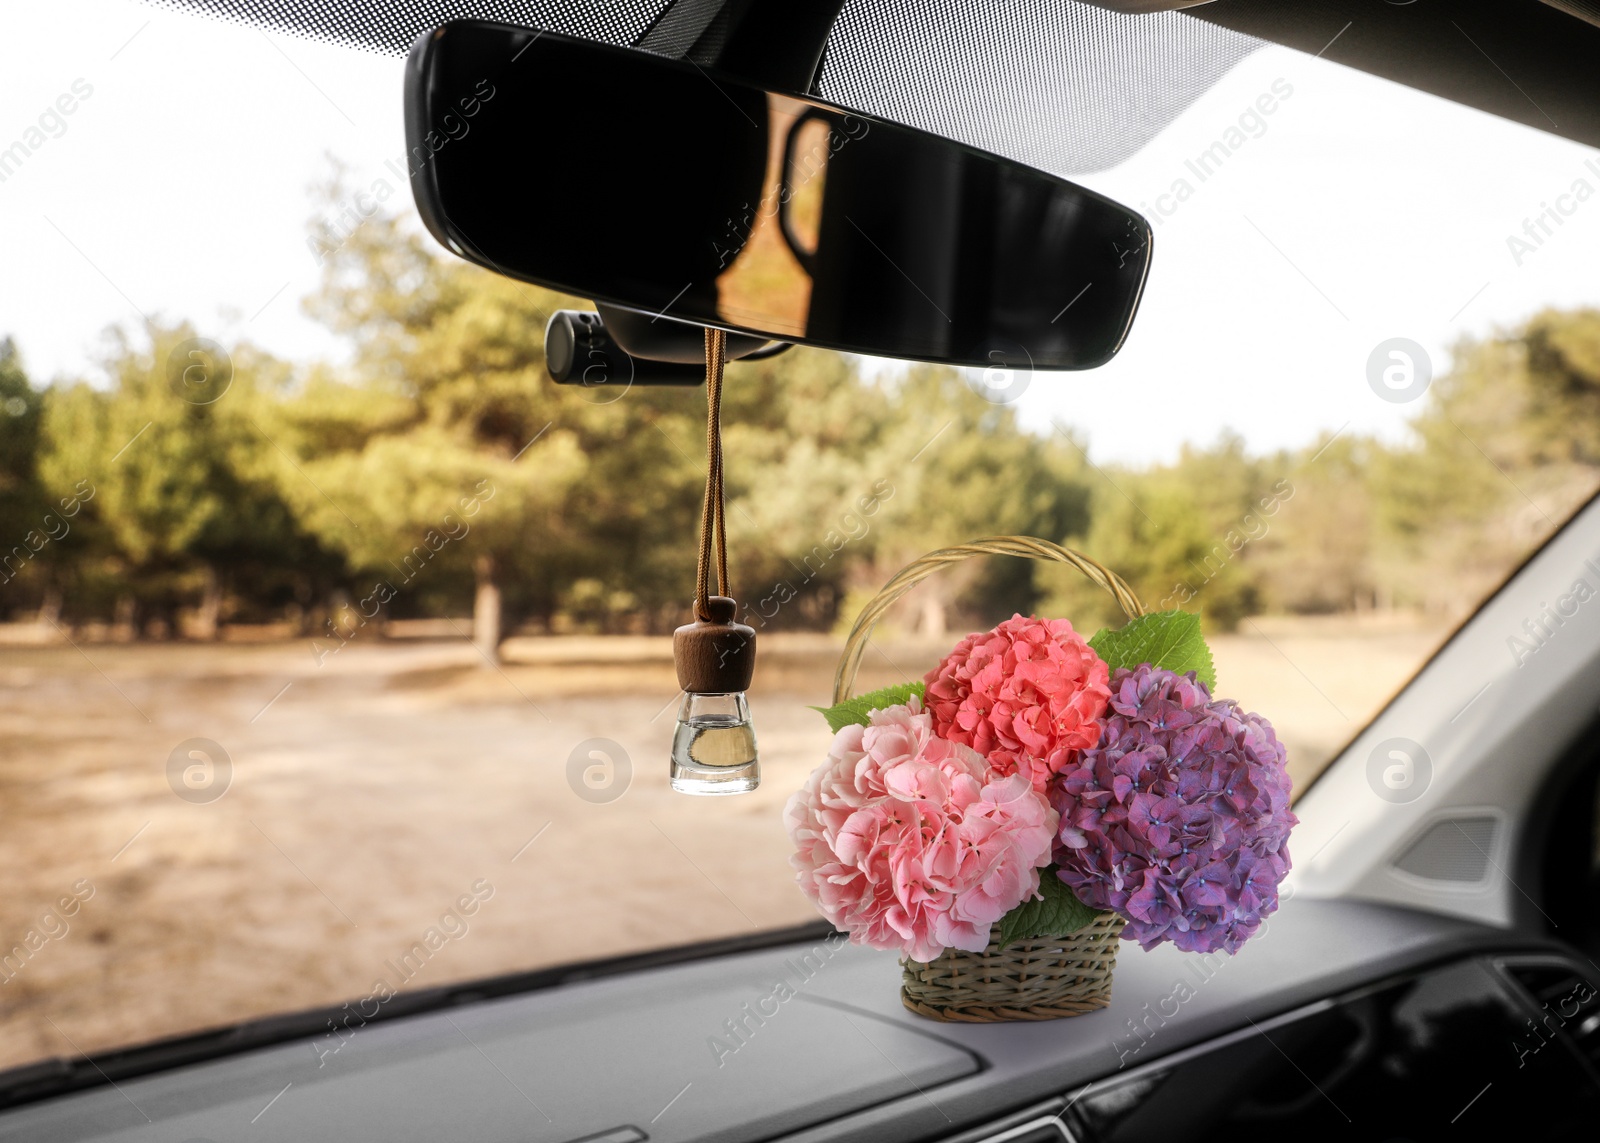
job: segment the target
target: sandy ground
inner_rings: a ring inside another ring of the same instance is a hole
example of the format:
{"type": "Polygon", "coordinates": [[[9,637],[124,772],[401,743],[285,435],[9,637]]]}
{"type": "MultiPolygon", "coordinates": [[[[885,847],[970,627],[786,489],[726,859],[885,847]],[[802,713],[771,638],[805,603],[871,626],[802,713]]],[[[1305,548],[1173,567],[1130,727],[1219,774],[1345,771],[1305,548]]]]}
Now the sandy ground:
{"type": "MultiPolygon", "coordinates": [[[[379,979],[398,984],[397,960],[434,926],[446,933],[407,985],[418,987],[800,922],[813,915],[792,882],[780,806],[826,750],[827,728],[805,704],[826,702],[838,644],[823,636],[766,639],[752,703],[762,757],[763,787],[750,797],[699,800],[672,794],[665,773],[677,692],[665,639],[513,640],[503,669],[486,669],[461,642],[386,643],[356,639],[319,665],[307,644],[0,647],[0,952],[14,950],[32,929],[36,946],[0,965],[0,1068],[370,995],[379,979]],[[231,759],[232,777],[216,800],[184,800],[168,782],[168,757],[179,743],[199,737],[217,742],[231,759]],[[588,739],[614,741],[629,761],[588,801],[568,781],[568,757],[588,739]],[[481,900],[463,925],[443,916],[474,891],[481,900]]],[[[1401,684],[1443,636],[1440,630],[1264,620],[1214,644],[1223,692],[1270,716],[1289,746],[1297,780],[1313,773],[1401,684]]],[[[921,674],[953,643],[888,643],[869,652],[861,683],[870,688],[921,674]]]]}

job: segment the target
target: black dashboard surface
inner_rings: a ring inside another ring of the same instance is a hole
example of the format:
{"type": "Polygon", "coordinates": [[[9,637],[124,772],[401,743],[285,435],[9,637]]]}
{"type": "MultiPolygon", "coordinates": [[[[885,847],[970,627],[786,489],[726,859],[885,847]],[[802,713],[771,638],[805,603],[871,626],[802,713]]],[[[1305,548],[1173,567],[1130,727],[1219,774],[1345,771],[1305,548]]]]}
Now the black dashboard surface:
{"type": "Polygon", "coordinates": [[[446,1139],[470,1143],[561,1143],[632,1127],[614,1138],[747,1143],[765,1139],[906,1141],[947,1136],[1096,1081],[1110,1081],[1192,1046],[1409,969],[1476,951],[1547,950],[1549,946],[1456,919],[1361,903],[1292,900],[1237,957],[1201,957],[1122,944],[1110,1008],[1087,1016],[1035,1024],[958,1025],[927,1022],[900,1007],[895,956],[826,942],[781,947],[572,984],[364,1026],[132,1079],[0,1112],[0,1143],[94,1140],[119,1143],[341,1139],[382,1143],[446,1139]]]}

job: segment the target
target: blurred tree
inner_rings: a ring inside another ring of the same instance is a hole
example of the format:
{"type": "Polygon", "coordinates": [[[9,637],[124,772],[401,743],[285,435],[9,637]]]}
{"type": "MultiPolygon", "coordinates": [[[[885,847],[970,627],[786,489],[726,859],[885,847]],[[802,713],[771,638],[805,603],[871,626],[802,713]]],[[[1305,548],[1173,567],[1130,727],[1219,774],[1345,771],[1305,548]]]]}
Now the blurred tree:
{"type": "MultiPolygon", "coordinates": [[[[832,618],[854,569],[870,559],[883,529],[880,503],[893,495],[880,442],[893,414],[887,393],[863,382],[853,359],[824,351],[797,349],[767,361],[730,365],[724,404],[724,436],[728,470],[730,563],[747,621],[758,627],[826,625],[832,618]]],[[[704,453],[702,428],[692,448],[704,453]]]]}
{"type": "MultiPolygon", "coordinates": [[[[1077,450],[1064,442],[1022,431],[1012,406],[991,402],[972,388],[958,370],[935,366],[912,366],[895,386],[888,425],[874,459],[894,489],[884,511],[880,543],[875,550],[874,588],[906,563],[932,549],[995,534],[1037,535],[1059,541],[1087,526],[1089,495],[1077,459],[1077,450]]],[[[1036,599],[1036,569],[1027,561],[974,559],[928,579],[909,596],[921,610],[920,629],[931,636],[945,634],[953,607],[992,622],[1002,611],[1031,609],[1036,599]]]]}
{"type": "MultiPolygon", "coordinates": [[[[259,425],[271,395],[286,386],[288,371],[282,364],[244,344],[219,357],[209,351],[191,356],[191,327],[147,325],[148,350],[136,346],[124,331],[113,330],[113,349],[105,365],[112,387],[101,391],[81,383],[57,390],[47,407],[40,472],[53,497],[83,496],[85,526],[96,531],[101,556],[125,570],[121,616],[132,624],[138,592],[166,613],[178,597],[199,594],[194,631],[200,638],[214,638],[231,578],[243,570],[258,580],[264,563],[286,571],[316,560],[319,554],[268,476],[267,456],[274,446],[259,425]],[[191,391],[172,381],[172,373],[201,387],[191,391]]],[[[172,629],[175,616],[162,615],[172,629]]]]}
{"type": "Polygon", "coordinates": [[[1262,533],[1248,551],[1248,565],[1260,587],[1260,607],[1268,612],[1323,613],[1372,608],[1378,604],[1379,588],[1374,572],[1375,536],[1375,505],[1368,474],[1384,446],[1367,438],[1341,434],[1321,439],[1298,452],[1277,454],[1270,462],[1269,470],[1288,474],[1281,487],[1275,487],[1266,504],[1256,505],[1262,533]]]}
{"type": "MultiPolygon", "coordinates": [[[[1228,433],[1208,450],[1185,446],[1176,462],[1139,471],[1104,469],[1094,486],[1089,525],[1079,539],[1084,551],[1125,578],[1150,610],[1180,608],[1199,611],[1217,629],[1230,630],[1259,607],[1261,590],[1251,566],[1256,553],[1249,548],[1266,535],[1268,507],[1285,497],[1266,464],[1247,456],[1242,438],[1228,433]]],[[[1052,587],[1050,606],[1059,613],[1082,618],[1084,626],[1118,625],[1126,621],[1110,597],[1068,569],[1051,569],[1044,573],[1052,587]]]]}
{"type": "Polygon", "coordinates": [[[516,585],[515,606],[549,613],[583,523],[572,512],[589,467],[573,415],[584,402],[554,391],[543,371],[543,329],[560,296],[441,257],[391,214],[375,214],[324,259],[324,284],[307,309],[354,343],[351,381],[321,379],[296,407],[284,410],[304,486],[285,470],[280,479],[317,535],[346,554],[354,567],[385,577],[388,591],[407,590],[426,569],[432,590],[472,584],[474,640],[488,663],[496,662],[505,625],[505,584],[516,585]]]}
{"type": "Polygon", "coordinates": [[[1528,397],[1526,418],[1528,435],[1536,442],[1535,454],[1538,460],[1600,466],[1600,309],[1586,309],[1568,313],[1546,311],[1531,319],[1521,334],[1528,397]]]}
{"type": "Polygon", "coordinates": [[[70,522],[64,519],[39,480],[37,468],[44,395],[30,384],[14,342],[9,337],[0,339],[0,614],[17,610],[24,602],[38,602],[42,620],[53,622],[59,610],[60,593],[55,572],[61,541],[70,533],[70,522]]]}
{"type": "MultiPolygon", "coordinates": [[[[204,635],[226,614],[302,613],[317,600],[359,585],[350,624],[390,614],[445,614],[471,600],[475,641],[491,663],[504,633],[526,619],[554,628],[670,630],[688,612],[704,464],[704,389],[554,387],[543,369],[543,330],[552,311],[570,300],[443,255],[399,217],[364,209],[312,237],[325,279],[306,307],[351,345],[347,362],[294,370],[245,344],[232,347],[230,387],[209,400],[215,362],[188,346],[188,325],[149,325],[141,339],[119,332],[107,363],[110,385],[32,388],[9,341],[0,343],[0,526],[7,529],[5,609],[38,604],[45,613],[114,588],[130,627],[135,600],[158,610],[199,597],[194,627],[204,635]]],[[[864,375],[855,358],[803,348],[760,362],[730,364],[725,402],[731,565],[746,620],[762,627],[822,627],[851,619],[865,596],[907,561],[932,548],[1000,532],[1068,539],[1126,576],[1150,606],[1198,608],[1221,630],[1258,611],[1323,612],[1391,605],[1459,615],[1600,481],[1600,310],[1540,313],[1514,332],[1460,343],[1399,444],[1344,434],[1270,457],[1252,457],[1236,435],[1155,466],[1096,470],[1066,429],[1042,435],[1021,429],[1014,408],[984,399],[957,370],[922,365],[864,375]]],[[[1084,627],[1121,621],[1108,599],[1065,570],[1021,561],[976,561],[931,579],[908,604],[924,631],[943,634],[953,612],[985,624],[1017,608],[1067,614],[1084,627]]]]}
{"type": "Polygon", "coordinates": [[[1507,570],[1555,529],[1594,488],[1600,459],[1600,312],[1590,310],[1566,314],[1542,313],[1511,334],[1457,344],[1451,368],[1432,383],[1424,406],[1412,422],[1413,443],[1378,455],[1373,474],[1380,539],[1377,573],[1399,603],[1451,615],[1462,614],[1502,580],[1507,570]]]}

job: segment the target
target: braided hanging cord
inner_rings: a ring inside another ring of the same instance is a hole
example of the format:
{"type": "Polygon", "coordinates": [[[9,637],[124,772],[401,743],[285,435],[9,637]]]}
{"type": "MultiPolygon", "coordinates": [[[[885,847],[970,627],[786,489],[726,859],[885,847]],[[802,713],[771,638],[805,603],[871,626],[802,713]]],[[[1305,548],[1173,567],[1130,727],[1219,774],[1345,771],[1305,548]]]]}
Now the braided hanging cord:
{"type": "Polygon", "coordinates": [[[702,621],[711,620],[709,583],[714,545],[716,559],[717,595],[729,596],[725,530],[723,464],[720,413],[727,335],[720,329],[707,328],[705,332],[707,399],[708,403],[707,440],[708,470],[700,528],[695,603],[695,616],[702,621]]]}

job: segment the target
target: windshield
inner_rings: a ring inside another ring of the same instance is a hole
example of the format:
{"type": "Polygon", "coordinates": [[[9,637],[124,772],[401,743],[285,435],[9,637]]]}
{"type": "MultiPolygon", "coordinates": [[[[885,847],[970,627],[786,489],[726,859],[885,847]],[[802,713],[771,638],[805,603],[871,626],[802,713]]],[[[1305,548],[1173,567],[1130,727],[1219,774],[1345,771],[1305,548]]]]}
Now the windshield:
{"type": "MultiPolygon", "coordinates": [[[[1473,608],[1600,485],[1600,294],[1593,269],[1600,163],[1588,149],[1284,49],[1252,52],[1141,151],[1112,169],[1073,177],[1145,214],[1156,232],[1149,289],[1125,350],[1092,374],[960,371],[803,350],[728,368],[725,408],[730,566],[762,640],[751,704],[764,773],[759,791],[739,799],[686,799],[667,787],[678,693],[669,640],[693,594],[706,404],[700,389],[557,389],[544,374],[541,334],[562,298],[453,259],[424,234],[411,201],[400,104],[402,61],[114,0],[77,0],[0,15],[11,53],[0,102],[0,435],[0,865],[0,1068],[469,979],[798,924],[816,916],[794,883],[781,807],[828,748],[822,719],[845,630],[878,585],[925,550],[999,532],[1062,539],[1123,574],[1149,607],[1201,611],[1227,693],[1274,721],[1301,789],[1473,608]]],[[[920,676],[963,634],[1019,612],[1068,617],[1086,634],[1116,618],[1110,599],[1062,569],[995,559],[931,579],[892,611],[862,662],[861,690],[920,676]]]]}

